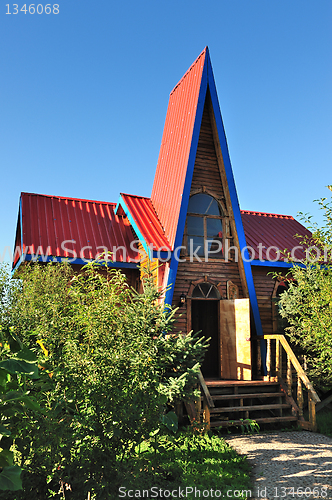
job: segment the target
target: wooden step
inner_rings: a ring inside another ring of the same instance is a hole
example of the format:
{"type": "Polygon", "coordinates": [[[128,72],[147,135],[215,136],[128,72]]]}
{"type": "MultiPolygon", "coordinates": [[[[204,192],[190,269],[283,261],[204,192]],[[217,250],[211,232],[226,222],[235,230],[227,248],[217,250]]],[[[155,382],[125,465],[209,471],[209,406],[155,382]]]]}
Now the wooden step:
{"type": "Polygon", "coordinates": [[[210,411],[211,414],[226,413],[236,412],[243,411],[269,410],[280,409],[290,409],[292,405],[288,404],[271,404],[269,405],[259,405],[247,406],[225,407],[211,408],[210,411]]]}
{"type": "Polygon", "coordinates": [[[266,381],[256,380],[249,381],[217,380],[206,380],[205,378],[205,382],[207,386],[212,388],[215,387],[239,387],[244,386],[242,387],[249,386],[277,386],[280,384],[277,382],[266,381]]]}
{"type": "MultiPolygon", "coordinates": [[[[244,399],[257,399],[275,397],[281,397],[285,396],[285,392],[280,392],[266,393],[262,392],[260,393],[247,393],[235,394],[211,395],[212,399],[215,401],[223,400],[244,399]]],[[[201,399],[203,400],[203,396],[201,399]]]]}
{"type": "MultiPolygon", "coordinates": [[[[286,416],[284,417],[279,417],[257,418],[253,421],[259,423],[257,424],[274,423],[280,423],[284,422],[297,421],[297,417],[295,416],[286,416]]],[[[247,425],[250,423],[248,422],[246,423],[247,418],[243,420],[231,420],[215,421],[211,421],[210,426],[211,427],[221,427],[236,426],[247,425]]]]}

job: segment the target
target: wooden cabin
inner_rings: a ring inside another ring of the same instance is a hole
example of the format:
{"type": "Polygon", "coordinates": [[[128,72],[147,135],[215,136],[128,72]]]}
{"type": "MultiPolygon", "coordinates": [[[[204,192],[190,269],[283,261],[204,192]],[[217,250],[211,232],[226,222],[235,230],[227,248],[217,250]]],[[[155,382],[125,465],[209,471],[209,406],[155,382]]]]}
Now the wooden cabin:
{"type": "MultiPolygon", "coordinates": [[[[299,381],[296,391],[299,395],[301,383],[310,392],[309,383],[280,337],[275,301],[280,289],[280,282],[270,272],[286,271],[291,265],[279,251],[287,248],[297,260],[304,256],[295,235],[310,233],[291,216],[240,210],[217,94],[208,48],[206,47],[171,92],[151,198],[121,193],[117,203],[110,203],[25,193],[21,196],[16,238],[16,251],[13,268],[17,269],[24,261],[69,259],[73,266],[80,266],[105,251],[112,251],[112,261],[107,264],[123,270],[132,286],[140,287],[139,260],[152,262],[157,285],[166,289],[165,303],[180,307],[176,329],[185,332],[201,330],[206,337],[211,337],[210,347],[202,367],[206,412],[214,410],[208,388],[232,382],[234,401],[242,402],[243,408],[250,408],[240,390],[250,387],[248,394],[253,395],[252,383],[282,383],[282,368],[286,362],[287,383],[281,391],[276,390],[279,405],[276,418],[284,418],[283,409],[293,397],[295,371],[299,381]],[[288,402],[280,403],[283,389],[288,402]]],[[[301,401],[291,409],[291,417],[302,421],[301,401]]],[[[310,393],[309,404],[313,405],[315,396],[310,393]]],[[[249,410],[243,409],[241,415],[249,415],[249,410]]]]}

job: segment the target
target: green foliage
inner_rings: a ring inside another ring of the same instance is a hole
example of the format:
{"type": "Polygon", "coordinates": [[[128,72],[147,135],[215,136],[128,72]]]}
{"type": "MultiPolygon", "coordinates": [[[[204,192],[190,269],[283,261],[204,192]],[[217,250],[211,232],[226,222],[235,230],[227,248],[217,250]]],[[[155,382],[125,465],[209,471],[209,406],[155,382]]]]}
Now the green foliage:
{"type": "Polygon", "coordinates": [[[231,426],[227,427],[227,431],[230,435],[231,431],[229,429],[233,427],[240,430],[242,434],[250,434],[259,433],[260,429],[259,425],[255,420],[247,418],[248,419],[239,419],[241,423],[237,423],[234,421],[230,421],[231,426]]]}
{"type": "Polygon", "coordinates": [[[173,436],[162,436],[158,443],[160,448],[156,452],[153,438],[143,443],[137,452],[137,456],[130,459],[125,463],[114,486],[114,494],[109,498],[117,498],[120,486],[125,490],[145,490],[155,487],[159,489],[172,491],[179,488],[183,491],[188,487],[187,498],[195,498],[194,491],[190,494],[190,488],[201,490],[201,498],[204,490],[220,490],[220,497],[235,498],[246,498],[246,494],[240,491],[251,489],[249,467],[244,456],[238,455],[223,439],[212,433],[204,434],[196,434],[189,431],[173,436]],[[233,490],[237,490],[233,496],[233,490]]]}
{"type": "Polygon", "coordinates": [[[330,408],[326,407],[321,410],[316,414],[317,422],[317,432],[323,434],[324,434],[332,438],[332,413],[330,408]]]}
{"type": "Polygon", "coordinates": [[[21,469],[18,465],[14,465],[14,454],[11,449],[13,444],[19,449],[22,442],[19,437],[20,433],[30,429],[30,425],[28,419],[29,410],[37,411],[41,411],[39,405],[30,393],[29,387],[35,382],[33,382],[38,376],[38,368],[35,354],[27,348],[23,348],[13,355],[10,345],[7,341],[7,336],[0,325],[0,356],[2,360],[0,363],[0,449],[0,490],[7,490],[16,491],[22,489],[21,473],[21,469]]]}
{"type": "Polygon", "coordinates": [[[84,499],[91,493],[99,499],[108,498],[118,473],[118,464],[126,461],[136,453],[135,449],[151,437],[151,431],[158,437],[164,432],[174,432],[178,426],[173,412],[166,413],[166,404],[195,397],[194,387],[197,382],[197,370],[203,358],[206,342],[193,335],[186,336],[170,334],[175,314],[158,305],[159,293],[148,278],[142,294],[138,294],[128,287],[125,277],[118,271],[86,266],[84,273],[75,274],[68,265],[52,264],[45,266],[35,264],[24,268],[20,274],[20,280],[10,280],[3,271],[0,282],[1,287],[0,322],[6,343],[15,354],[11,358],[1,357],[0,368],[19,380],[19,370],[25,370],[24,389],[29,398],[22,394],[12,401],[24,407],[25,413],[16,416],[14,451],[18,464],[24,468],[22,476],[24,491],[23,496],[16,495],[15,500],[26,498],[59,498],[59,485],[69,484],[72,490],[71,498],[84,499]],[[35,360],[38,359],[39,371],[36,371],[35,360]]]}
{"type": "Polygon", "coordinates": [[[308,246],[315,246],[308,253],[303,267],[295,264],[288,274],[289,282],[289,289],[280,296],[279,308],[281,316],[287,319],[289,326],[286,331],[290,339],[307,357],[308,373],[317,386],[332,387],[332,263],[331,259],[332,241],[332,203],[324,199],[319,202],[325,214],[325,225],[322,229],[310,224],[310,216],[303,216],[313,232],[311,239],[303,238],[301,244],[308,246]],[[321,255],[317,260],[317,254],[321,255]]]}

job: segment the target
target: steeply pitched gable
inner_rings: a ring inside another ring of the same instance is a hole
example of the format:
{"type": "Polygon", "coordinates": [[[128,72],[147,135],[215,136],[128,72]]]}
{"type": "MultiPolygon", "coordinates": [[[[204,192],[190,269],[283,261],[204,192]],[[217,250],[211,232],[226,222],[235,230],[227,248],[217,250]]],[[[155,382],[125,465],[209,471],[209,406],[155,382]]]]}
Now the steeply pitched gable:
{"type": "Polygon", "coordinates": [[[170,96],[159,157],[152,191],[151,199],[170,245],[174,247],[185,187],[188,174],[188,165],[190,161],[190,154],[194,153],[192,149],[195,119],[199,126],[202,112],[197,114],[203,74],[206,81],[207,71],[207,46],[173,90],[170,96]]]}
{"type": "MultiPolygon", "coordinates": [[[[151,199],[164,230],[165,235],[173,249],[181,246],[183,239],[185,224],[199,138],[204,108],[207,98],[211,100],[210,113],[217,159],[233,231],[235,243],[244,256],[244,260],[239,260],[239,268],[244,296],[250,297],[257,333],[261,334],[262,332],[253,278],[246,248],[246,242],[235,184],[213,74],[208,48],[206,47],[172,92],[170,98],[157,168],[151,199]]],[[[171,304],[174,290],[179,262],[174,251],[170,264],[167,283],[166,303],[171,304]]]]}

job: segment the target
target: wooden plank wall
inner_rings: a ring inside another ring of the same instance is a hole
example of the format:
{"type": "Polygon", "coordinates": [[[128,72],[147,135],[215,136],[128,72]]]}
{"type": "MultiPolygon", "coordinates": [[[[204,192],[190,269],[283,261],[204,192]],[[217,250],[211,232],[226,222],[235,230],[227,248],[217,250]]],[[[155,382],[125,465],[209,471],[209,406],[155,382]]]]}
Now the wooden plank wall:
{"type": "Polygon", "coordinates": [[[254,283],[256,291],[258,304],[262,323],[263,333],[266,334],[272,334],[273,332],[272,300],[272,295],[274,288],[275,284],[275,280],[270,273],[275,271],[275,269],[267,267],[259,267],[253,266],[252,268],[254,283]]]}
{"type": "MultiPolygon", "coordinates": [[[[243,298],[242,287],[237,264],[230,262],[226,263],[219,260],[219,262],[207,262],[209,263],[190,262],[189,258],[184,262],[180,262],[178,268],[177,279],[175,285],[173,300],[173,306],[177,307],[180,301],[180,296],[183,292],[187,296],[191,282],[206,277],[217,284],[221,283],[223,299],[227,297],[226,282],[230,280],[239,287],[239,298],[243,298]]],[[[177,319],[176,330],[178,331],[187,332],[187,314],[186,307],[181,307],[177,314],[177,319]]]]}
{"type": "MultiPolygon", "coordinates": [[[[191,191],[191,195],[203,190],[217,198],[225,207],[225,197],[222,185],[212,131],[207,100],[204,110],[195,163],[191,191]]],[[[230,280],[239,287],[239,298],[243,297],[241,281],[237,262],[226,262],[221,259],[210,259],[209,262],[197,262],[194,258],[194,262],[190,262],[189,258],[181,254],[181,258],[187,260],[179,263],[173,298],[173,306],[179,306],[180,296],[183,293],[187,295],[191,282],[205,278],[210,279],[216,284],[221,282],[223,298],[227,298],[227,281],[230,280]]],[[[179,308],[177,316],[177,321],[176,330],[186,332],[187,330],[187,317],[186,306],[179,308]]],[[[232,237],[229,241],[229,247],[234,245],[232,237]]]]}
{"type": "MultiPolygon", "coordinates": [[[[127,282],[129,286],[134,288],[138,291],[139,277],[139,269],[125,268],[114,268],[119,270],[119,271],[126,276],[127,282]]],[[[81,272],[82,267],[81,265],[73,264],[72,267],[74,271],[78,273],[81,272]]],[[[101,273],[105,274],[104,268],[100,267],[99,269],[101,273]]]]}
{"type": "Polygon", "coordinates": [[[211,125],[207,100],[204,109],[196,157],[191,190],[191,195],[205,187],[207,191],[212,193],[218,197],[223,203],[225,206],[225,196],[223,191],[215,148],[214,144],[212,127],[211,125]]]}

